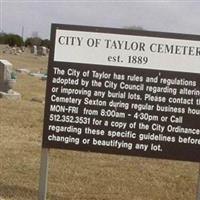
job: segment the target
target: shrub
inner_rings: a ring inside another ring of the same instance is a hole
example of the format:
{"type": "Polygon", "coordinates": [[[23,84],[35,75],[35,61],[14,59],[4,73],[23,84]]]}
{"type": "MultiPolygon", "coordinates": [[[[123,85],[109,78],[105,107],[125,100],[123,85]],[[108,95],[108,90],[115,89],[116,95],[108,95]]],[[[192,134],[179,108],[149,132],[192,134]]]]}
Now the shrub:
{"type": "Polygon", "coordinates": [[[25,45],[24,44],[22,37],[18,36],[20,35],[12,34],[7,34],[3,36],[4,38],[2,39],[5,45],[6,44],[7,44],[12,47],[15,46],[19,46],[17,47],[25,45]]]}

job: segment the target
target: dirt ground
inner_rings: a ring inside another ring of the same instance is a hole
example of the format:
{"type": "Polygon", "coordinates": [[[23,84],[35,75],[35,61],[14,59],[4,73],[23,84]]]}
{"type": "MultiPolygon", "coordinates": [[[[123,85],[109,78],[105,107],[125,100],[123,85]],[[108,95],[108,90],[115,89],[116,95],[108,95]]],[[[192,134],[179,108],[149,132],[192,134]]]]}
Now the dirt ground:
{"type": "MultiPolygon", "coordinates": [[[[195,163],[154,159],[93,153],[87,153],[64,150],[59,150],[51,149],[49,155],[48,200],[195,200],[196,192],[199,164],[195,163]]],[[[15,88],[16,91],[21,93],[22,97],[21,101],[11,101],[0,99],[0,196],[0,200],[36,200],[38,197],[38,191],[40,160],[43,119],[44,104],[42,102],[44,99],[46,82],[30,75],[17,73],[17,82],[15,88]],[[33,97],[39,101],[32,101],[33,97]]],[[[36,72],[40,71],[45,72],[47,68],[48,56],[33,56],[28,50],[20,55],[15,55],[7,53],[3,53],[4,46],[0,46],[0,59],[5,59],[9,61],[13,64],[14,69],[23,68],[36,72]]]]}

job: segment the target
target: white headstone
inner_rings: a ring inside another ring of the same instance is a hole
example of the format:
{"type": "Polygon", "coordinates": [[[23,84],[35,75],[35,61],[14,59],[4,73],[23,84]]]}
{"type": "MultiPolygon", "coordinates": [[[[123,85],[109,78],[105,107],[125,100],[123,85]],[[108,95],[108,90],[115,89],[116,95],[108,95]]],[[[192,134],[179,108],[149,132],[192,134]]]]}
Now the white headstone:
{"type": "Polygon", "coordinates": [[[34,45],[31,50],[31,54],[32,53],[35,55],[37,55],[37,47],[38,46],[34,45]]]}
{"type": "Polygon", "coordinates": [[[39,46],[41,47],[38,47],[38,55],[42,56],[46,56],[47,54],[47,48],[43,46],[39,46]]]}
{"type": "Polygon", "coordinates": [[[11,83],[10,85],[11,81],[12,77],[11,78],[12,69],[12,65],[9,61],[5,60],[0,60],[0,91],[2,91],[6,92],[10,89],[13,89],[9,87],[11,87],[11,83]]]}

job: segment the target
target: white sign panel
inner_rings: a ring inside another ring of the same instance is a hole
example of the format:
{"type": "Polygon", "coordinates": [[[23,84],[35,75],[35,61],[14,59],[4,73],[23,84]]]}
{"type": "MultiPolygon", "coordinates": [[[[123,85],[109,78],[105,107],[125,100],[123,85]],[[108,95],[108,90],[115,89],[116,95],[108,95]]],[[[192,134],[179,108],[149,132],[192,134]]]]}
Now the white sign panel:
{"type": "Polygon", "coordinates": [[[180,39],[164,38],[142,36],[128,35],[105,33],[88,32],[82,31],[60,30],[56,30],[55,48],[54,61],[84,63],[89,64],[106,65],[126,67],[137,67],[149,69],[153,69],[177,71],[200,73],[200,41],[192,41],[180,39]]]}

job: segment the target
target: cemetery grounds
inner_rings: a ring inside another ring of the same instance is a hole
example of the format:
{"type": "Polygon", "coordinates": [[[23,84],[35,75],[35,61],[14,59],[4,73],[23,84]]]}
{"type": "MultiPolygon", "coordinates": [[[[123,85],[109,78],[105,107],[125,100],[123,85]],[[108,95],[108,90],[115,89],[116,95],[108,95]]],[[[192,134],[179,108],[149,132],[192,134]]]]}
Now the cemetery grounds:
{"type": "MultiPolygon", "coordinates": [[[[196,194],[199,164],[197,163],[151,159],[127,156],[110,155],[95,153],[88,153],[65,150],[60,150],[50,149],[49,159],[48,192],[47,200],[195,200],[196,194]]],[[[17,82],[14,89],[22,95],[22,99],[18,101],[0,99],[0,196],[0,200],[36,200],[38,195],[38,191],[40,160],[44,108],[44,101],[46,81],[28,74],[16,73],[17,77],[17,82]]],[[[0,59],[5,59],[12,63],[15,70],[20,68],[24,68],[28,69],[32,72],[46,72],[47,68],[48,56],[35,56],[27,49],[21,55],[15,55],[7,53],[3,53],[4,46],[0,44],[0,59]]]]}

